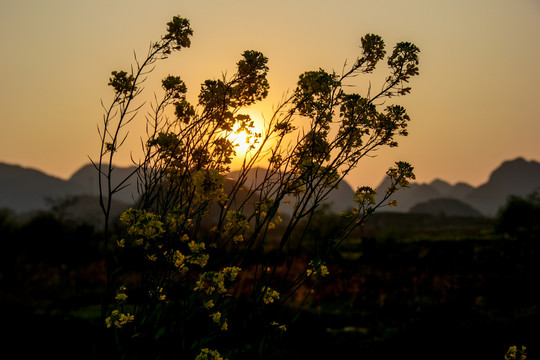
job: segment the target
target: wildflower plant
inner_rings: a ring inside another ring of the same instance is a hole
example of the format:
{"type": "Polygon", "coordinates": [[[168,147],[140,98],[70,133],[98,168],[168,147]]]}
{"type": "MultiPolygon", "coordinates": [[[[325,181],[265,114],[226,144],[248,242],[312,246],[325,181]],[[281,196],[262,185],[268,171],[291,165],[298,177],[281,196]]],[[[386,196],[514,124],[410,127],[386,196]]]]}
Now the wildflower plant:
{"type": "Polygon", "coordinates": [[[307,268],[293,272],[294,261],[307,253],[301,251],[304,237],[316,211],[328,196],[364,157],[380,147],[397,147],[397,136],[406,136],[409,117],[400,105],[383,105],[388,99],[410,93],[409,79],[418,74],[418,48],[410,43],[398,43],[386,58],[390,73],[378,92],[361,95],[350,91],[348,80],[360,75],[369,75],[386,55],[385,44],[378,35],[368,34],[361,39],[361,52],[355,62],[339,73],[320,70],[301,73],[296,89],[281,102],[265,121],[265,128],[259,131],[244,109],[264,99],[269,91],[267,58],[258,51],[248,50],[243,53],[232,76],[203,81],[196,105],[188,102],[186,85],[179,76],[169,75],[163,79],[161,96],[156,94],[145,115],[139,115],[146,103],[135,103],[142,95],[144,82],[158,62],[190,46],[193,32],[187,19],[175,17],[167,25],[167,32],[160,40],[150,45],[146,58],[141,63],[137,58],[131,72],[113,71],[109,83],[113,90],[113,100],[105,112],[100,129],[101,149],[95,165],[100,175],[101,206],[105,217],[104,248],[110,252],[107,262],[109,288],[103,308],[104,323],[116,333],[119,354],[126,358],[188,357],[194,359],[219,359],[263,351],[268,329],[286,330],[286,320],[278,319],[280,306],[296,306],[293,296],[307,280],[314,286],[319,278],[329,276],[326,260],[352,230],[363,224],[376,208],[389,204],[388,198],[415,177],[411,165],[401,162],[387,172],[392,183],[380,201],[375,201],[375,190],[362,186],[354,192],[355,207],[342,215],[343,229],[332,238],[308,251],[307,268]],[[141,143],[143,152],[131,175],[114,184],[112,178],[116,156],[123,149],[129,126],[141,117],[146,121],[146,134],[141,143]],[[130,182],[136,182],[139,192],[135,205],[119,217],[124,231],[116,240],[109,229],[112,198],[130,182]],[[227,178],[233,157],[238,155],[231,136],[240,130],[248,135],[250,144],[235,181],[227,178]],[[131,295],[113,292],[126,279],[132,279],[127,286],[131,295]],[[267,161],[268,167],[258,170],[255,182],[251,176],[259,163],[267,161]],[[293,207],[289,214],[280,213],[281,205],[293,207]],[[122,312],[121,306],[130,308],[130,312],[122,312]],[[228,333],[227,342],[221,340],[228,333]]]}

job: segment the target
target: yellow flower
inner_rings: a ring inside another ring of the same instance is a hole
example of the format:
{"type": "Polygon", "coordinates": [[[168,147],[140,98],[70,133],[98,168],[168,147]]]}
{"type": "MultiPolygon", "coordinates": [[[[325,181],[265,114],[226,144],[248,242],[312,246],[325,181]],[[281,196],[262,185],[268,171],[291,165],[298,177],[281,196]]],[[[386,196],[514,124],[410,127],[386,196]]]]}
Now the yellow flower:
{"type": "Polygon", "coordinates": [[[230,231],[234,229],[245,230],[249,229],[249,222],[247,221],[247,217],[242,213],[239,211],[231,211],[233,210],[226,212],[226,222],[224,228],[225,231],[230,231]]]}
{"type": "Polygon", "coordinates": [[[505,356],[505,360],[526,360],[526,355],[527,355],[525,346],[522,346],[520,350],[515,346],[510,346],[505,356]]]}
{"type": "Polygon", "coordinates": [[[189,256],[188,261],[189,259],[189,263],[193,264],[198,265],[201,267],[205,267],[207,263],[209,258],[208,254],[204,253],[205,248],[205,244],[201,242],[199,243],[194,242],[196,241],[191,241],[188,245],[189,248],[193,255],[189,256]]]}
{"type": "Polygon", "coordinates": [[[241,268],[237,267],[227,267],[223,269],[222,272],[224,279],[228,281],[232,281],[236,280],[238,274],[241,270],[241,268]]]}
{"type": "Polygon", "coordinates": [[[163,289],[162,287],[158,287],[155,291],[149,290],[149,295],[152,297],[156,296],[159,301],[163,301],[166,300],[166,296],[167,295],[163,294],[163,289]]]}
{"type": "Polygon", "coordinates": [[[209,257],[209,255],[207,254],[197,254],[189,257],[189,261],[192,265],[193,264],[200,266],[201,268],[205,267],[208,261],[209,257]]]}
{"type": "Polygon", "coordinates": [[[201,242],[202,243],[196,243],[195,241],[191,241],[188,245],[192,253],[198,253],[204,250],[205,250],[205,244],[201,242]]]}
{"type": "Polygon", "coordinates": [[[278,215],[276,216],[275,216],[269,224],[269,229],[273,229],[282,222],[282,218],[278,215]]]}
{"type": "Polygon", "coordinates": [[[287,330],[286,325],[281,325],[275,321],[271,323],[271,325],[276,327],[278,329],[284,332],[287,330]]]}
{"type": "Polygon", "coordinates": [[[227,293],[227,286],[226,282],[230,282],[235,280],[238,274],[241,269],[238,267],[227,267],[218,272],[205,272],[199,275],[199,279],[196,284],[194,291],[199,291],[203,292],[207,295],[219,295],[227,293]]]}
{"type": "Polygon", "coordinates": [[[274,303],[275,301],[279,299],[280,295],[279,292],[276,291],[268,287],[265,292],[263,298],[263,302],[266,304],[274,303]]]}
{"type": "Polygon", "coordinates": [[[179,269],[182,269],[185,265],[185,256],[178,250],[177,249],[173,255],[173,258],[174,266],[179,269]]]}
{"type": "Polygon", "coordinates": [[[221,202],[227,199],[223,186],[225,182],[225,177],[216,170],[214,169],[208,169],[199,171],[193,174],[193,182],[195,189],[195,194],[197,199],[202,202],[215,203],[221,202]]]}
{"type": "Polygon", "coordinates": [[[227,331],[228,329],[228,325],[226,320],[225,320],[222,325],[221,328],[222,331],[227,331]]]}
{"type": "Polygon", "coordinates": [[[329,272],[326,266],[325,265],[321,265],[320,269],[320,273],[322,277],[324,277],[330,274],[329,273],[329,272]]]}
{"type": "Polygon", "coordinates": [[[215,350],[211,350],[207,348],[203,348],[199,354],[195,359],[196,360],[226,360],[221,356],[219,352],[215,350]]]}
{"type": "Polygon", "coordinates": [[[123,213],[120,217],[120,219],[124,224],[128,226],[128,233],[131,235],[144,237],[149,239],[158,237],[164,232],[163,223],[160,221],[158,216],[144,210],[137,210],[130,208],[123,213]]]}
{"type": "Polygon", "coordinates": [[[310,261],[308,265],[309,267],[306,271],[306,275],[309,277],[313,275],[317,276],[324,277],[329,275],[329,272],[326,265],[325,265],[319,261],[313,262],[315,261],[310,261]]]}
{"type": "Polygon", "coordinates": [[[210,316],[213,322],[219,325],[221,322],[221,313],[219,312],[214,312],[216,313],[212,313],[210,316]]]}
{"type": "Polygon", "coordinates": [[[111,312],[110,316],[105,319],[106,324],[107,328],[109,328],[113,326],[117,328],[120,328],[125,325],[129,323],[134,321],[134,315],[128,314],[130,313],[125,314],[118,312],[120,311],[116,309],[111,312]]]}
{"type": "Polygon", "coordinates": [[[115,298],[116,301],[121,302],[125,302],[127,300],[128,296],[124,293],[118,293],[115,298]]]}

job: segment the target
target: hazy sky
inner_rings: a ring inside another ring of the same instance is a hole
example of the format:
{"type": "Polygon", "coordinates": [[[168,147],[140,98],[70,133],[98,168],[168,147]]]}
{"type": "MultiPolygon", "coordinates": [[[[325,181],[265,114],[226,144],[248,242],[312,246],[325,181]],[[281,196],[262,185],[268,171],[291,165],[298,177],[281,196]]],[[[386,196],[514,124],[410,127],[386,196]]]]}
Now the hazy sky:
{"type": "MultiPolygon", "coordinates": [[[[189,18],[194,32],[192,47],[158,65],[156,76],[171,74],[183,76],[194,99],[204,79],[220,77],[223,71],[232,73],[241,53],[247,49],[259,50],[269,57],[271,91],[266,105],[254,110],[265,112],[288,90],[293,89],[301,72],[320,68],[340,72],[345,60],[352,62],[359,54],[359,39],[368,32],[382,35],[389,52],[397,41],[411,41],[421,49],[420,76],[411,80],[412,94],[395,101],[406,107],[412,119],[408,138],[401,138],[399,148],[379,152],[376,157],[365,160],[349,180],[352,185],[378,185],[388,167],[397,159],[414,164],[417,180],[424,183],[440,177],[452,183],[464,181],[476,186],[485,182],[490,172],[503,161],[520,156],[540,161],[540,0],[462,0],[444,1],[422,0],[334,1],[296,0],[280,1],[232,0],[225,1],[47,0],[0,0],[0,161],[39,169],[65,179],[99,152],[99,139],[96,127],[102,118],[101,100],[108,104],[113,95],[107,84],[111,70],[129,69],[135,50],[142,58],[151,42],[164,33],[166,23],[175,15],[189,18]]],[[[363,92],[370,78],[359,79],[363,92]]],[[[149,82],[145,95],[152,96],[153,90],[149,82]]],[[[375,87],[381,77],[370,79],[375,87]]]]}

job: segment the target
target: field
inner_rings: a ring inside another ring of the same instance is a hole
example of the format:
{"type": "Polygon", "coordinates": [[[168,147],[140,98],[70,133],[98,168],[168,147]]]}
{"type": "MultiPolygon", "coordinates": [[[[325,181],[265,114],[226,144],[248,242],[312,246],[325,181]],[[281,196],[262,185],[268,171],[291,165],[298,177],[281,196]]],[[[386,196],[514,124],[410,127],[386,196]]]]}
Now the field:
{"type": "MultiPolygon", "coordinates": [[[[267,358],[334,359],[346,358],[379,359],[474,359],[503,358],[509,345],[526,345],[531,359],[538,355],[540,296],[536,290],[540,279],[540,244],[514,241],[502,238],[494,233],[492,219],[455,218],[383,213],[375,215],[367,225],[348,240],[327,266],[331,275],[322,281],[273,351],[267,354],[267,358]]],[[[62,222],[49,215],[42,215],[22,224],[16,224],[5,213],[2,218],[2,251],[0,299],[1,303],[4,352],[14,348],[23,359],[33,355],[53,355],[57,358],[91,359],[98,346],[103,346],[99,321],[100,305],[104,282],[104,263],[100,258],[99,233],[89,226],[62,222]]],[[[331,228],[329,218],[314,229],[312,236],[324,236],[331,228]]]]}

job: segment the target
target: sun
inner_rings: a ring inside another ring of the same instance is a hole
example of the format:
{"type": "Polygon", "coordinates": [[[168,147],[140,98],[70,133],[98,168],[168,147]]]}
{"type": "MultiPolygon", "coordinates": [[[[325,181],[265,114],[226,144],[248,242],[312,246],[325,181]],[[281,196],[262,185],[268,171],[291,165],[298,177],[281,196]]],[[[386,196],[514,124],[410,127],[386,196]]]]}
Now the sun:
{"type": "Polygon", "coordinates": [[[236,152],[236,156],[241,157],[245,157],[255,144],[256,139],[254,135],[255,135],[256,129],[252,129],[252,133],[250,136],[246,131],[240,130],[239,132],[239,126],[235,125],[232,132],[229,134],[228,138],[233,144],[236,152]]]}
{"type": "Polygon", "coordinates": [[[239,122],[235,124],[231,132],[228,134],[227,139],[232,142],[236,153],[235,160],[240,161],[251,154],[255,153],[261,139],[263,132],[263,127],[262,114],[257,114],[257,111],[253,109],[242,109],[241,113],[249,116],[249,121],[252,125],[247,131],[242,129],[239,122]]]}

